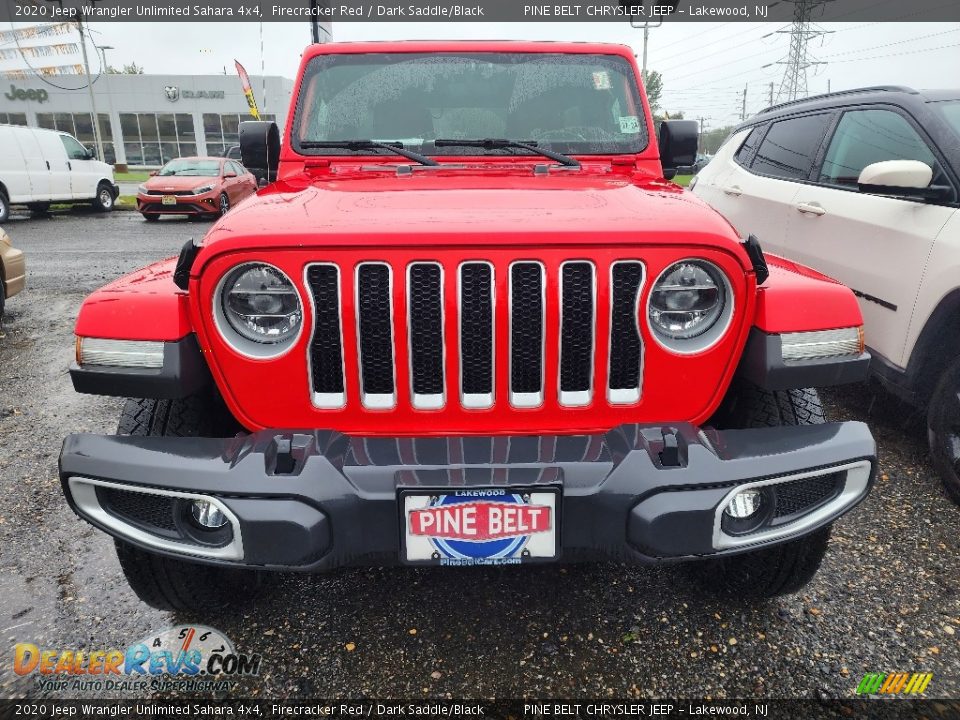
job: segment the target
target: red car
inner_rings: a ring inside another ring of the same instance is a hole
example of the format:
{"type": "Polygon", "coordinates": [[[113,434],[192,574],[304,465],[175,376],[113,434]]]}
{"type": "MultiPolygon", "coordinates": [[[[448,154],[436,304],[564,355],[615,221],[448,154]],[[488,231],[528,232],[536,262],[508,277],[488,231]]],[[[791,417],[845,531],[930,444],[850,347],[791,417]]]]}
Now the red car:
{"type": "Polygon", "coordinates": [[[622,46],[582,43],[413,42],[314,45],[305,51],[283,143],[273,122],[242,123],[239,137],[245,164],[275,181],[175,257],[118,279],[86,299],[77,317],[77,361],[69,370],[78,392],[128,397],[116,435],[69,435],[60,454],[60,480],[74,512],[115,538],[120,565],[137,596],[154,607],[197,610],[249,599],[263,570],[317,572],[353,565],[509,565],[608,559],[646,563],[687,562],[704,590],[743,598],[796,592],[813,577],[827,549],[831,525],[869,494],[876,466],[876,444],[863,422],[827,423],[815,387],[858,381],[867,375],[859,306],[851,290],[803,266],[764,255],[755,237],[740,238],[725,218],[666,177],[696,158],[697,122],[663,121],[658,142],[632,50],[622,46]]]}
{"type": "Polygon", "coordinates": [[[138,209],[147,221],[157,221],[161,215],[183,215],[215,218],[226,214],[230,208],[257,191],[257,179],[238,162],[230,159],[209,157],[187,157],[170,161],[138,188],[137,201],[138,209]]]}

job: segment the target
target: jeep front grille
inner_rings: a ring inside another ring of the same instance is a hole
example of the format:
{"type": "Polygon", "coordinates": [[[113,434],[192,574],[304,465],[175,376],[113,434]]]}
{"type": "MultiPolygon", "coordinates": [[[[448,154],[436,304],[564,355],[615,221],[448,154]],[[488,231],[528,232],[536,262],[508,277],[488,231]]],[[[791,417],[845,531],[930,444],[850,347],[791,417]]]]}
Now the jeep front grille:
{"type": "Polygon", "coordinates": [[[564,407],[585,407],[598,398],[613,406],[638,403],[641,393],[643,346],[638,327],[638,300],[644,280],[644,265],[638,260],[617,260],[601,275],[592,261],[569,259],[550,269],[540,261],[523,259],[501,264],[479,260],[448,264],[432,260],[412,261],[401,269],[381,261],[365,261],[352,267],[326,263],[309,264],[305,277],[314,308],[313,334],[308,350],[314,406],[323,409],[343,408],[346,403],[346,385],[358,382],[362,406],[370,410],[387,410],[397,407],[397,377],[409,378],[410,405],[421,410],[440,409],[452,401],[467,409],[486,409],[507,401],[511,407],[531,409],[542,406],[548,392],[564,407]],[[508,397],[497,397],[497,335],[507,338],[508,397]],[[356,346],[358,378],[347,377],[342,347],[356,346]],[[596,388],[599,343],[604,343],[606,388],[596,388]],[[343,273],[352,273],[353,303],[345,303],[343,273]],[[598,315],[601,311],[609,320],[607,337],[598,337],[598,315]],[[346,325],[356,328],[356,337],[343,336],[346,325]],[[449,378],[452,357],[460,377],[449,378]],[[505,286],[505,298],[497,297],[497,285],[505,286]],[[554,377],[555,387],[546,387],[546,377],[554,377]],[[544,372],[548,362],[557,373],[544,372]],[[557,331],[547,331],[551,322],[557,331]]]}

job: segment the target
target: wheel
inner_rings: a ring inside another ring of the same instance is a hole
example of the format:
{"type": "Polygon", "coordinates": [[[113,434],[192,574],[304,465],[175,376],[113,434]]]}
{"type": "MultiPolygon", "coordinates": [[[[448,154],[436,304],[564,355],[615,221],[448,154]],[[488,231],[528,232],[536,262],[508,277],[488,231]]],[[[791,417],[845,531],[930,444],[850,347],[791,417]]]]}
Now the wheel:
{"type": "Polygon", "coordinates": [[[105,182],[101,182],[98,186],[96,196],[92,203],[94,208],[101,212],[111,212],[114,208],[114,199],[113,190],[109,184],[105,182]]]}
{"type": "Polygon", "coordinates": [[[43,215],[48,213],[51,203],[49,202],[36,202],[34,203],[28,203],[27,207],[33,214],[38,215],[43,215]]]}
{"type": "Polygon", "coordinates": [[[220,216],[225,215],[229,211],[230,207],[230,201],[228,195],[225,193],[221,193],[219,197],[219,212],[220,216]]]}
{"type": "Polygon", "coordinates": [[[927,420],[929,445],[934,466],[943,481],[945,489],[953,501],[960,504],[960,360],[957,360],[944,371],[939,380],[930,401],[927,420]]]}
{"type": "Polygon", "coordinates": [[[258,574],[253,571],[231,569],[188,562],[149,553],[120,540],[115,540],[115,547],[120,565],[128,583],[140,600],[156,609],[186,612],[208,611],[238,604],[238,599],[253,598],[260,584],[258,574]]]}
{"type": "MultiPolygon", "coordinates": [[[[819,568],[827,548],[831,529],[829,525],[808,535],[774,546],[720,558],[691,563],[686,567],[702,590],[721,596],[743,598],[769,598],[797,592],[812,580],[819,568]]],[[[714,419],[714,424],[721,428],[753,428],[821,424],[825,422],[822,404],[815,389],[796,389],[776,392],[763,390],[749,383],[732,386],[723,406],[714,419]]]]}
{"type": "Polygon", "coordinates": [[[155,222],[159,220],[159,214],[153,213],[143,213],[144,219],[148,222],[155,222]]]}
{"type": "Polygon", "coordinates": [[[0,223],[4,222],[9,219],[10,211],[10,204],[6,193],[0,188],[0,223]]]}
{"type": "MultiPolygon", "coordinates": [[[[159,610],[198,611],[238,604],[240,600],[253,599],[261,583],[260,574],[255,571],[205,565],[154,554],[117,539],[115,545],[121,568],[131,588],[142,601],[159,610]]],[[[191,437],[200,436],[230,436],[239,427],[215,396],[199,394],[176,400],[131,399],[126,401],[118,425],[118,434],[126,435],[191,437]]]]}

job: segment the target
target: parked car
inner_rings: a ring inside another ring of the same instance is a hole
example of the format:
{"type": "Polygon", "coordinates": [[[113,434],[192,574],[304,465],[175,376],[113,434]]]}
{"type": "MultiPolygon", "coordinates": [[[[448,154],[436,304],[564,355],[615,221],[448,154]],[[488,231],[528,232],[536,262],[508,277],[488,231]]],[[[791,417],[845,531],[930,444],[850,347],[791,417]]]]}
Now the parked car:
{"type": "Polygon", "coordinates": [[[68,133],[24,126],[0,125],[0,202],[0,222],[4,222],[9,216],[11,205],[22,204],[37,212],[45,212],[52,203],[90,203],[98,210],[105,212],[112,210],[120,191],[114,180],[113,167],[95,159],[95,154],[68,133]]]}
{"type": "Polygon", "coordinates": [[[951,496],[960,503],[960,215],[957,210],[960,185],[960,91],[921,92],[901,87],[875,87],[829,94],[769,108],[737,128],[709,166],[697,178],[693,191],[726,216],[741,232],[756,232],[765,250],[809,265],[850,286],[858,297],[865,322],[866,341],[873,356],[872,371],[890,391],[927,412],[931,454],[951,496]]]}
{"type": "Polygon", "coordinates": [[[314,45],[302,55],[294,122],[285,143],[273,122],[244,122],[239,129],[245,163],[279,177],[175,257],[117,280],[87,298],[78,315],[74,388],[88,394],[129,396],[116,435],[70,435],[58,465],[65,497],[78,515],[115,537],[120,564],[137,596],[157,608],[219,607],[252,597],[260,570],[321,571],[359,563],[458,566],[611,559],[650,563],[686,562],[705,590],[742,597],[794,593],[813,577],[826,550],[831,524],[868,495],[876,465],[874,440],[862,422],[826,423],[815,386],[863,380],[870,360],[862,348],[861,315],[850,289],[791,262],[766,262],[754,239],[741,239],[719,214],[662,175],[695,160],[697,123],[663,122],[659,147],[633,53],[625,46],[579,43],[413,42],[314,45]]]}
{"type": "Polygon", "coordinates": [[[13,247],[11,240],[4,230],[0,227],[0,285],[0,317],[2,321],[6,300],[22,291],[25,287],[26,279],[25,261],[23,252],[13,247]]]}
{"type": "Polygon", "coordinates": [[[713,159],[714,155],[704,154],[698,154],[695,162],[692,169],[694,174],[698,173],[713,159]]]}
{"type": "Polygon", "coordinates": [[[138,188],[137,207],[147,221],[157,221],[161,215],[181,215],[211,217],[215,218],[226,214],[233,206],[256,192],[257,184],[255,177],[236,161],[212,157],[188,157],[175,159],[167,163],[138,188]]]}

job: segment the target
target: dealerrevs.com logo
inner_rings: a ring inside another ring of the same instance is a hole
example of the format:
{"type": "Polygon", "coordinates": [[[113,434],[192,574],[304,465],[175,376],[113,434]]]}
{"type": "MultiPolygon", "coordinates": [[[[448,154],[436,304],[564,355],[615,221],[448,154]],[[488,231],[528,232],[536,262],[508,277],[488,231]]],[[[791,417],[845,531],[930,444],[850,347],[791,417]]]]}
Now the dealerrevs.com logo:
{"type": "Polygon", "coordinates": [[[38,688],[47,691],[124,691],[165,690],[206,691],[230,690],[240,677],[259,675],[262,659],[259,654],[238,653],[231,641],[220,631],[201,625],[181,625],[151,634],[123,649],[109,648],[95,650],[49,649],[30,643],[18,643],[14,649],[14,671],[19,675],[36,675],[38,688]]]}

